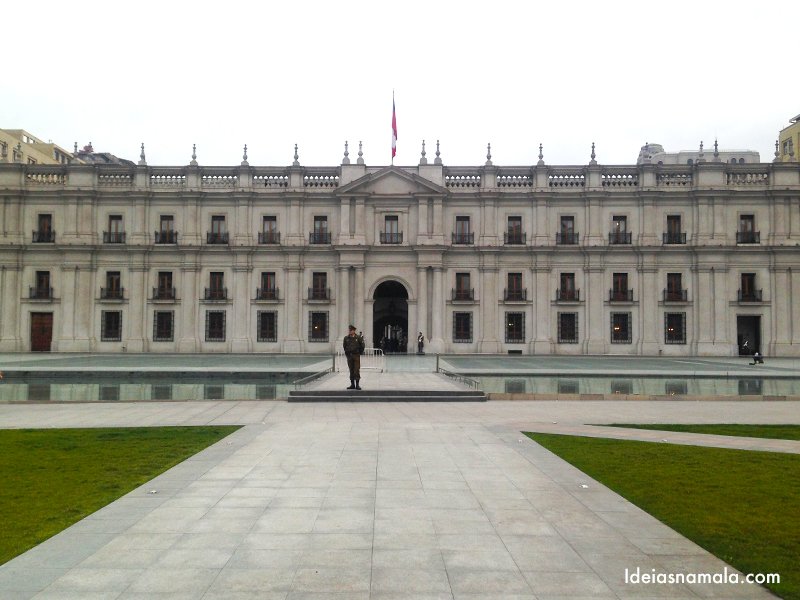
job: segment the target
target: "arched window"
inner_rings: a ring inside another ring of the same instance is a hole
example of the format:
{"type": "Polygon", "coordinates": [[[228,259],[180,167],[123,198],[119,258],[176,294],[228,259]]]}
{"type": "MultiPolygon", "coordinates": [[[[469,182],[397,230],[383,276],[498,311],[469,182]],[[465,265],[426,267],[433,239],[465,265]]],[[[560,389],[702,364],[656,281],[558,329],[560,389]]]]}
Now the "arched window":
{"type": "Polygon", "coordinates": [[[736,164],[737,162],[736,158],[732,158],[730,161],[731,164],[736,164]]]}
{"type": "Polygon", "coordinates": [[[693,165],[694,162],[693,159],[688,159],[687,161],[687,165],[693,165]]]}
{"type": "Polygon", "coordinates": [[[745,162],[744,158],[740,158],[739,160],[739,164],[744,164],[745,162]]]}

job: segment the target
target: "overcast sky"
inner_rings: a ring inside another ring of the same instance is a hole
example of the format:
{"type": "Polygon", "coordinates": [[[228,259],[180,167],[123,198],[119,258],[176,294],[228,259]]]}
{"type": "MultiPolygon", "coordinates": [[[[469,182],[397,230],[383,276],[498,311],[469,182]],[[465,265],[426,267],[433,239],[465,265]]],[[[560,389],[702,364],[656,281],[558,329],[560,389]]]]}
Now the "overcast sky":
{"type": "Polygon", "coordinates": [[[593,141],[600,164],[632,164],[645,141],[660,143],[669,151],[712,147],[716,136],[722,149],[752,149],[771,162],[778,131],[800,112],[800,85],[796,37],[785,26],[796,19],[796,1],[749,2],[708,0],[645,2],[432,2],[336,2],[153,1],[3,2],[3,57],[0,81],[0,128],[21,128],[70,150],[74,141],[136,161],[143,141],[149,165],[181,165],[189,163],[194,142],[200,165],[238,165],[246,142],[251,165],[289,165],[297,142],[302,165],[339,165],[347,139],[353,160],[361,139],[368,166],[390,163],[392,89],[396,95],[399,165],[417,164],[423,138],[431,160],[439,138],[445,165],[484,164],[489,141],[495,165],[533,165],[541,141],[548,164],[587,164],[593,141]]]}

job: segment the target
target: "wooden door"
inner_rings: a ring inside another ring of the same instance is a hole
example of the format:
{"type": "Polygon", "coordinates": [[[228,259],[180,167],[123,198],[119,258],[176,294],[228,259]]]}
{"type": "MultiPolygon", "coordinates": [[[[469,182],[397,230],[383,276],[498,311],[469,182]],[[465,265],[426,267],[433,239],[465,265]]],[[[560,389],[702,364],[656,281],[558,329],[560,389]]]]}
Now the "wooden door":
{"type": "Polygon", "coordinates": [[[49,352],[51,348],[53,324],[53,313],[31,313],[31,350],[41,352],[49,352]]]}

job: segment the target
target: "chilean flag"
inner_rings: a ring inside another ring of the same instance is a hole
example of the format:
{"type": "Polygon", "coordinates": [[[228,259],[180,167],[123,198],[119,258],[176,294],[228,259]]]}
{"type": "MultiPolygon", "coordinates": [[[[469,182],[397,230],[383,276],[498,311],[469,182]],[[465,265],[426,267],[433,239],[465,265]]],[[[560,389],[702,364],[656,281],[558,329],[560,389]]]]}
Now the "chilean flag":
{"type": "Polygon", "coordinates": [[[393,101],[392,124],[392,141],[391,154],[393,160],[396,155],[397,136],[396,115],[395,108],[394,93],[393,94],[393,101]]]}

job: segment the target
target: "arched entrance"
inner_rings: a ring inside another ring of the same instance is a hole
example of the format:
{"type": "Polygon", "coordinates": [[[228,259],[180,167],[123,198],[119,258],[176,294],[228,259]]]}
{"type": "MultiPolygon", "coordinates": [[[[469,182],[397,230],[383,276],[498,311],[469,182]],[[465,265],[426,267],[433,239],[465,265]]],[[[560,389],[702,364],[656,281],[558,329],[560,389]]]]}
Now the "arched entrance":
{"type": "Polygon", "coordinates": [[[404,286],[397,281],[389,280],[380,284],[375,290],[373,297],[373,347],[382,348],[385,353],[403,353],[407,352],[408,322],[408,295],[404,286]]]}

